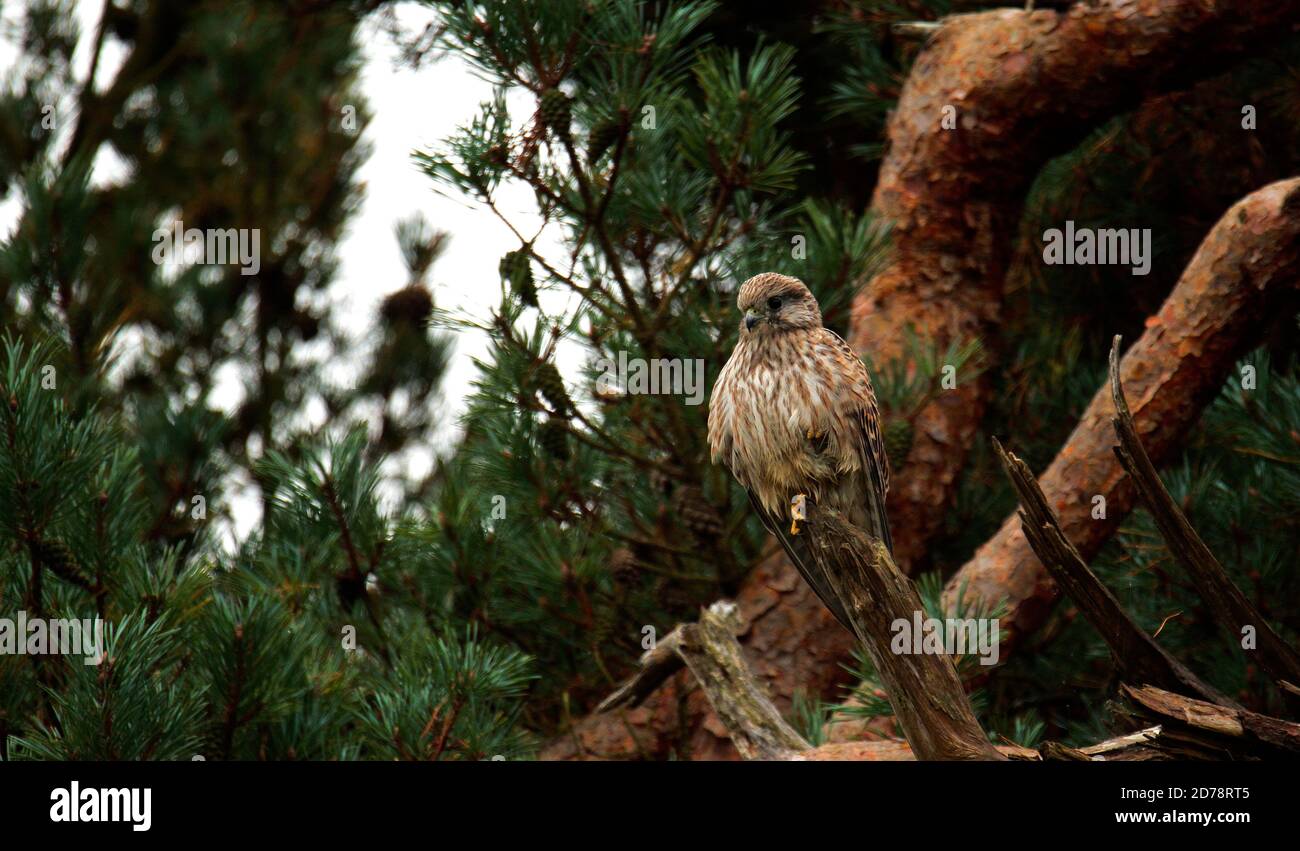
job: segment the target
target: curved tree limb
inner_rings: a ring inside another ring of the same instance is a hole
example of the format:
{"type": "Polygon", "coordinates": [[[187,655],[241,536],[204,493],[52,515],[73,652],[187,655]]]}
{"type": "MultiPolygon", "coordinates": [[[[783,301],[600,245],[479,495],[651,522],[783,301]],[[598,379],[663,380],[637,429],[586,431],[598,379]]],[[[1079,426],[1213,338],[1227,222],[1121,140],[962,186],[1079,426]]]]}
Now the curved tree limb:
{"type": "MultiPolygon", "coordinates": [[[[889,145],[872,203],[874,215],[892,227],[893,246],[890,264],[869,282],[854,303],[850,343],[879,363],[906,357],[905,334],[909,328],[940,346],[973,339],[993,340],[1001,308],[1003,286],[1025,195],[1042,164],[1076,144],[1096,125],[1137,105],[1145,98],[1209,76],[1284,34],[1300,19],[1300,0],[1238,0],[1229,4],[1195,0],[1102,0],[1076,4],[1065,11],[1002,9],[947,18],[917,58],[888,125],[889,145]],[[946,114],[955,119],[953,130],[940,125],[946,114]]],[[[914,423],[914,443],[890,490],[890,513],[897,563],[911,574],[941,523],[988,401],[988,379],[965,380],[923,409],[914,423]]]]}
{"type": "MultiPolygon", "coordinates": [[[[1132,423],[1152,461],[1158,463],[1178,449],[1186,432],[1221,388],[1236,359],[1256,343],[1265,321],[1284,309],[1293,309],[1300,279],[1300,177],[1263,187],[1235,204],[1210,231],[1158,314],[1148,319],[1146,332],[1122,358],[1119,374],[1133,401],[1132,423]]],[[[1062,450],[1037,481],[1067,538],[1086,562],[1099,550],[1134,504],[1135,489],[1112,451],[1114,407],[1109,386],[1100,387],[1062,450]],[[1093,496],[1105,497],[1105,517],[1092,518],[1093,496]]],[[[1006,654],[1018,638],[1036,628],[1046,617],[1059,591],[1025,539],[1018,516],[1011,514],[999,530],[949,582],[944,595],[951,600],[965,584],[967,597],[992,603],[1004,598],[1008,604],[1006,654]]]]}

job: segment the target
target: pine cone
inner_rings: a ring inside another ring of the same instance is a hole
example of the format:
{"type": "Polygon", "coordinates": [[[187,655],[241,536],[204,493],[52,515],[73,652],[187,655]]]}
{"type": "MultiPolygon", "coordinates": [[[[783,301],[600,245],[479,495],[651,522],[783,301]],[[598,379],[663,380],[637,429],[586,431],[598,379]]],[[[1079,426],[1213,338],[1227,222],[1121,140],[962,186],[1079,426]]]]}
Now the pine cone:
{"type": "Polygon", "coordinates": [[[553,88],[547,90],[540,99],[539,116],[542,124],[562,139],[567,138],[570,132],[571,116],[571,106],[569,98],[559,89],[553,88]]]}
{"type": "Polygon", "coordinates": [[[680,485],[675,489],[672,499],[674,512],[682,524],[697,538],[706,539],[719,537],[723,529],[722,519],[717,511],[707,500],[699,487],[692,485],[680,485]]]}
{"type": "Polygon", "coordinates": [[[562,421],[555,419],[549,419],[541,425],[539,436],[539,442],[541,446],[548,455],[557,460],[564,461],[568,460],[570,456],[567,428],[562,421]]]}
{"type": "Polygon", "coordinates": [[[887,456],[892,466],[900,466],[909,453],[913,439],[913,428],[911,423],[904,419],[889,421],[883,430],[883,440],[887,456]]]}
{"type": "Polygon", "coordinates": [[[56,539],[38,539],[34,546],[35,553],[43,567],[47,568],[56,575],[66,580],[82,586],[89,586],[89,580],[84,576],[73,552],[65,543],[56,539]]]}
{"type": "Polygon", "coordinates": [[[562,416],[572,410],[572,402],[568,395],[559,371],[552,362],[544,362],[537,367],[533,377],[537,389],[552,408],[555,413],[562,416]]]}
{"type": "Polygon", "coordinates": [[[614,551],[611,555],[609,563],[609,570],[615,581],[625,585],[633,583],[641,576],[641,564],[630,548],[622,547],[614,551]]]}
{"type": "Polygon", "coordinates": [[[589,163],[594,163],[616,142],[621,133],[621,127],[616,121],[602,120],[593,127],[589,134],[587,148],[587,159],[589,163]]]}
{"type": "Polygon", "coordinates": [[[420,285],[413,285],[396,291],[386,297],[382,302],[380,311],[385,321],[391,325],[406,324],[416,327],[426,324],[433,310],[433,300],[429,291],[420,285]]]}
{"type": "Polygon", "coordinates": [[[512,283],[515,294],[526,304],[532,307],[538,307],[538,296],[531,266],[526,257],[522,257],[522,262],[518,271],[517,277],[512,283]]]}
{"type": "Polygon", "coordinates": [[[512,292],[526,304],[532,307],[538,307],[537,292],[529,258],[527,252],[523,250],[516,250],[507,253],[501,260],[499,264],[499,271],[502,277],[508,281],[512,292]]]}

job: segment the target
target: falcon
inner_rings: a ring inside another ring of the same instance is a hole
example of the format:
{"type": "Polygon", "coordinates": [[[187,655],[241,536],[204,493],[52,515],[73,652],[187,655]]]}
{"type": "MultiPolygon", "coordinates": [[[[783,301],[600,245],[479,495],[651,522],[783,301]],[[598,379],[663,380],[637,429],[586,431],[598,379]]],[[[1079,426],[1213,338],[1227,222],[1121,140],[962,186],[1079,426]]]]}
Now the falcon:
{"type": "Polygon", "coordinates": [[[800,279],[774,273],[761,273],[744,282],[736,300],[743,317],[736,346],[719,375],[710,400],[708,438],[712,462],[724,464],[747,491],[753,507],[809,585],[841,624],[852,631],[845,607],[811,555],[807,532],[798,525],[807,502],[836,508],[856,527],[893,551],[885,509],[889,472],[875,394],[863,362],[843,339],[824,326],[816,299],[800,279]]]}

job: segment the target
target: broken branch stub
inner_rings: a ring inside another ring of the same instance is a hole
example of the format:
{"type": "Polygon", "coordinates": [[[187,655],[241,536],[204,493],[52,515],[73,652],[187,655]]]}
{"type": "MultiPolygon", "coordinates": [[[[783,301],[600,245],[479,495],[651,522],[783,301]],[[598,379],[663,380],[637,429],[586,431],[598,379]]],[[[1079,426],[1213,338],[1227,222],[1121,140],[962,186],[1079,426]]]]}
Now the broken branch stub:
{"type": "Polygon", "coordinates": [[[946,653],[894,653],[891,624],[900,619],[910,623],[916,613],[925,611],[912,582],[897,568],[883,544],[870,539],[833,509],[819,505],[810,511],[806,526],[813,556],[845,605],[855,633],[866,648],[912,750],[920,760],[1002,760],[1007,758],[993,747],[977,721],[954,664],[946,653]]]}

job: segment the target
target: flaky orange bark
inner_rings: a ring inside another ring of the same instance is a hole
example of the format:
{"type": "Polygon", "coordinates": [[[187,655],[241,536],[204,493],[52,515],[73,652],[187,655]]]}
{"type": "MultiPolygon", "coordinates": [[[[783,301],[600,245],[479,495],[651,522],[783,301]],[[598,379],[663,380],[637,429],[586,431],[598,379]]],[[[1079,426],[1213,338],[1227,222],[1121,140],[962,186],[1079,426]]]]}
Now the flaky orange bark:
{"type": "MultiPolygon", "coordinates": [[[[1135,106],[1148,96],[1212,74],[1231,61],[1288,32],[1300,17],[1297,0],[1237,0],[1229,4],[1194,0],[1105,0],[1078,4],[1063,12],[1006,9],[949,18],[916,60],[888,126],[889,144],[871,207],[894,231],[892,262],[867,285],[854,304],[851,343],[877,363],[905,356],[905,329],[944,346],[955,340],[992,339],[1001,308],[1003,283],[1025,194],[1043,163],[1077,143],[1102,120],[1135,106]],[[955,126],[944,130],[945,114],[955,126]]],[[[917,566],[940,525],[988,400],[987,382],[959,379],[957,390],[943,394],[918,415],[912,449],[890,488],[890,513],[896,559],[904,569],[917,566]]]]}

